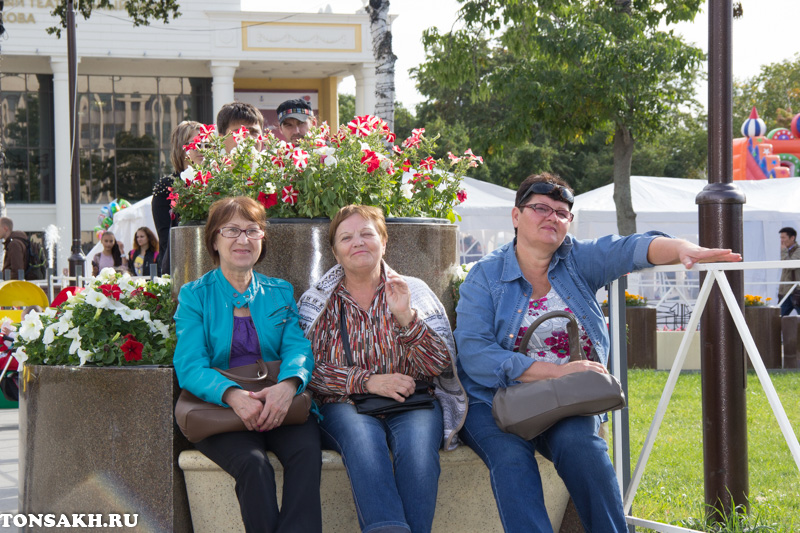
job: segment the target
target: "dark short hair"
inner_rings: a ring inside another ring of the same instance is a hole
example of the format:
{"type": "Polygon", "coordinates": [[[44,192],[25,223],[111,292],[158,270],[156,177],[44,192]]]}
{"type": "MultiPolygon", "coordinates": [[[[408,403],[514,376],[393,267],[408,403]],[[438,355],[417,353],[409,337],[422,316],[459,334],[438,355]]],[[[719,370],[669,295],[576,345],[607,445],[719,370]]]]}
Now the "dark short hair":
{"type": "Polygon", "coordinates": [[[522,203],[531,194],[525,194],[534,183],[550,183],[560,188],[555,189],[548,194],[543,195],[556,201],[567,202],[571,210],[572,203],[565,200],[562,194],[561,189],[568,191],[570,195],[574,196],[574,192],[567,182],[557,175],[546,172],[533,175],[526,177],[518,188],[515,200],[515,204],[518,208],[522,203]]]}
{"type": "Polygon", "coordinates": [[[265,233],[260,254],[255,263],[259,263],[265,256],[267,236],[266,232],[267,222],[264,208],[261,204],[249,197],[239,196],[219,200],[212,204],[205,227],[204,239],[207,250],[215,265],[219,265],[219,252],[213,248],[219,229],[237,215],[249,221],[257,224],[265,233]]]}
{"type": "Polygon", "coordinates": [[[353,204],[341,208],[336,214],[331,221],[329,228],[329,242],[331,247],[334,248],[334,241],[337,229],[341,223],[352,215],[357,214],[366,220],[373,222],[384,243],[388,242],[388,233],[383,212],[380,208],[369,206],[353,204]]]}
{"type": "Polygon", "coordinates": [[[232,124],[240,123],[247,124],[257,124],[263,129],[264,120],[262,114],[256,107],[251,104],[242,102],[233,102],[222,106],[217,115],[216,122],[218,135],[224,136],[232,124]]]}
{"type": "Polygon", "coordinates": [[[796,238],[797,234],[796,230],[794,228],[790,227],[784,227],[779,230],[779,233],[786,233],[789,237],[794,238],[796,238]]]}

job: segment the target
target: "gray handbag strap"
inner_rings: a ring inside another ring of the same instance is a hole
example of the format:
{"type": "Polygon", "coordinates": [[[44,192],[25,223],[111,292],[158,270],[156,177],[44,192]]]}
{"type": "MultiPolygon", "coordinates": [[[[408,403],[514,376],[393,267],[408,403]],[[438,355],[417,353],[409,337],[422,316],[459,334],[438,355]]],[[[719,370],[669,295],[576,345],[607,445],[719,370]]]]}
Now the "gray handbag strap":
{"type": "Polygon", "coordinates": [[[526,356],[528,349],[528,344],[531,336],[539,325],[544,321],[556,318],[565,318],[569,320],[567,328],[570,350],[570,360],[586,360],[585,355],[580,347],[579,336],[579,326],[573,314],[565,311],[558,310],[548,312],[536,318],[533,323],[529,326],[520,343],[519,348],[519,352],[526,356]]]}

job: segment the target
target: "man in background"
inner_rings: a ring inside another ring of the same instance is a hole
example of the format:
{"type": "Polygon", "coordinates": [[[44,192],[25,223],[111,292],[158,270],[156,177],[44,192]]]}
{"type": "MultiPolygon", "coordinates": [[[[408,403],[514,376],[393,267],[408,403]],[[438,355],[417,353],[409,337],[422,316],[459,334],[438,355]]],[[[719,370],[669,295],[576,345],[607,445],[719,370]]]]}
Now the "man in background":
{"type": "MultiPolygon", "coordinates": [[[[243,126],[247,128],[250,136],[255,138],[262,135],[264,120],[260,111],[251,104],[240,102],[232,102],[223,106],[217,114],[216,123],[216,128],[219,136],[224,136],[237,131],[243,126]]],[[[225,140],[225,150],[230,154],[237,143],[235,139],[231,136],[225,140]]],[[[257,150],[261,151],[261,143],[259,142],[256,147],[257,150]]]]}
{"type": "Polygon", "coordinates": [[[307,134],[310,127],[316,124],[316,119],[309,103],[302,99],[293,99],[285,101],[278,106],[277,110],[279,126],[279,130],[281,134],[287,142],[295,143],[301,139],[307,134]]]}
{"type": "Polygon", "coordinates": [[[3,263],[3,274],[6,270],[10,270],[11,279],[18,279],[18,271],[21,270],[25,271],[28,266],[28,237],[23,231],[13,231],[13,220],[7,217],[0,217],[0,237],[4,242],[3,244],[5,252],[3,263]]]}
{"type": "MultiPolygon", "coordinates": [[[[800,249],[796,241],[797,231],[791,227],[784,227],[779,230],[781,247],[781,260],[800,260],[800,249]]],[[[800,315],[800,286],[793,291],[793,293],[781,305],[781,316],[789,315],[793,309],[800,315]]],[[[788,282],[800,282],[800,268],[782,269],[780,281],[783,283],[788,282]]],[[[779,288],[778,296],[779,302],[791,288],[791,284],[781,284],[779,288]]]]}

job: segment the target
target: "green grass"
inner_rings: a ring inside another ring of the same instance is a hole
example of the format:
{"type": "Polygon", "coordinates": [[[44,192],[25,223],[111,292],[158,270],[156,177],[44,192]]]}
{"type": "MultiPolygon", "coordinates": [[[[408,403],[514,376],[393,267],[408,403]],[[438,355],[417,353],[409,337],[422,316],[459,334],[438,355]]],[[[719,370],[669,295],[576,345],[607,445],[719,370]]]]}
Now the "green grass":
{"type": "MultiPolygon", "coordinates": [[[[685,373],[680,376],[657,437],[633,504],[632,515],[640,518],[678,525],[697,524],[705,516],[702,434],[701,377],[699,373],[685,373]]],[[[752,371],[748,374],[747,403],[749,482],[749,494],[751,505],[751,525],[774,525],[769,531],[792,533],[800,531],[800,473],[793,459],[757,376],[752,371]]],[[[668,371],[630,370],[628,375],[630,423],[631,469],[634,468],[668,377],[668,371]]],[[[800,433],[800,372],[769,374],[796,435],[800,433]]],[[[736,531],[759,531],[755,528],[736,531]]]]}

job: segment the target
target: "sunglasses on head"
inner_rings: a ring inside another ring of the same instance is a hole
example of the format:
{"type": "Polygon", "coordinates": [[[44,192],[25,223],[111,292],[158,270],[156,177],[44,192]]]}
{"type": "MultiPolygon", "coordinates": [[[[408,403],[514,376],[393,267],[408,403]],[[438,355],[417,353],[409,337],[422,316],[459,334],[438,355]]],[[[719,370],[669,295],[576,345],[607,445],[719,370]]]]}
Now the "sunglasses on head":
{"type": "Polygon", "coordinates": [[[532,194],[539,194],[548,195],[557,190],[562,200],[569,204],[571,207],[574,203],[574,197],[571,191],[565,187],[549,182],[534,182],[527,190],[523,196],[520,204],[523,204],[526,199],[532,194]]]}

